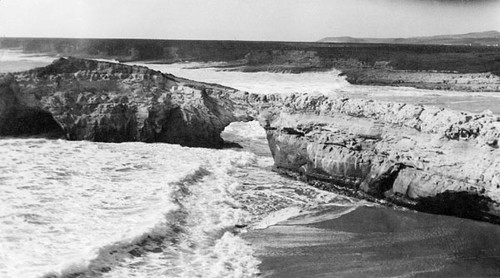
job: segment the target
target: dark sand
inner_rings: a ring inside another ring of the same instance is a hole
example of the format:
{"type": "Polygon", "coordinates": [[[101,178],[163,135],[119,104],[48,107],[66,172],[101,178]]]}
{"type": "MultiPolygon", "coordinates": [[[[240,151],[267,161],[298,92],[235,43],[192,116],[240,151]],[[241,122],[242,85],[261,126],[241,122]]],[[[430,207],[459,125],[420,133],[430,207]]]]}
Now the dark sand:
{"type": "Polygon", "coordinates": [[[361,207],[336,219],[324,220],[337,212],[333,210],[323,212],[315,216],[302,217],[293,221],[285,221],[263,230],[252,230],[242,236],[254,246],[257,256],[263,261],[260,267],[263,277],[500,277],[500,226],[469,220],[382,207],[361,207]]]}

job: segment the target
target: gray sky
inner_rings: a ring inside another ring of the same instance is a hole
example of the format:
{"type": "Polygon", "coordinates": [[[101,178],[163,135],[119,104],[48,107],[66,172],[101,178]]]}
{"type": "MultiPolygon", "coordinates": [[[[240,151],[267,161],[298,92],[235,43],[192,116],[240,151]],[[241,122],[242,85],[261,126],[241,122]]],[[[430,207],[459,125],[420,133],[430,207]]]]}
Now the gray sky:
{"type": "Polygon", "coordinates": [[[454,34],[481,31],[495,30],[500,31],[500,1],[488,0],[320,0],[0,0],[0,36],[19,37],[58,37],[196,39],[257,40],[313,41],[328,36],[385,37],[402,37],[445,34],[454,34]]]}

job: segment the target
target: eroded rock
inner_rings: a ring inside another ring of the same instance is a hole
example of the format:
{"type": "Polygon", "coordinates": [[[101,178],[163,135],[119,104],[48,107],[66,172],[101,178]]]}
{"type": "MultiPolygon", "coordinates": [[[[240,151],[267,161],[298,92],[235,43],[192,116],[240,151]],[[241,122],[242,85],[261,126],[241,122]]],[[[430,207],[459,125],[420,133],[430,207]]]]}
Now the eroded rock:
{"type": "MultiPolygon", "coordinates": [[[[362,99],[343,99],[296,94],[282,97],[267,108],[262,114],[262,125],[266,128],[270,147],[278,171],[298,173],[307,179],[325,182],[381,199],[391,200],[412,207],[421,200],[455,192],[464,192],[488,198],[492,206],[500,201],[500,151],[497,143],[500,138],[500,122],[497,116],[490,113],[472,114],[431,107],[385,102],[378,102],[362,99]]],[[[448,198],[452,200],[476,200],[473,198],[448,198]]],[[[490,213],[498,213],[493,209],[490,213]]]]}
{"type": "MultiPolygon", "coordinates": [[[[234,92],[234,90],[222,86],[205,84],[179,78],[143,67],[71,58],[65,59],[61,58],[49,66],[4,77],[2,93],[2,104],[0,112],[3,119],[12,119],[12,111],[20,111],[20,107],[24,107],[31,111],[38,111],[52,116],[63,131],[66,139],[73,140],[85,140],[105,142],[117,142],[134,141],[176,143],[188,146],[207,147],[222,147],[223,141],[218,134],[231,122],[251,119],[245,111],[234,108],[233,101],[228,98],[216,98],[211,95],[221,91],[234,92]]],[[[9,125],[6,121],[0,122],[0,128],[12,130],[14,134],[18,132],[10,128],[24,126],[10,121],[9,125]]],[[[25,115],[32,120],[35,116],[25,115]]],[[[36,133],[37,129],[29,132],[36,133]]]]}
{"type": "Polygon", "coordinates": [[[0,82],[0,136],[26,136],[44,134],[42,135],[53,137],[53,136],[58,137],[62,135],[62,130],[58,123],[54,119],[51,114],[37,107],[32,107],[25,105],[19,97],[20,89],[13,75],[6,75],[0,82]]]}

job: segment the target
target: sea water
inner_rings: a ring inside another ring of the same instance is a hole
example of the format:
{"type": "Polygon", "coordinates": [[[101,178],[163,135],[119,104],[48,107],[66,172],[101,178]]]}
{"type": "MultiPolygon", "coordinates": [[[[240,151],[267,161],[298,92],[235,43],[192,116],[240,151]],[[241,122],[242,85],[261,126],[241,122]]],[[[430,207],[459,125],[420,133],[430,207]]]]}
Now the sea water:
{"type": "Polygon", "coordinates": [[[53,56],[49,56],[41,54],[31,54],[23,53],[22,50],[14,49],[0,49],[0,73],[15,72],[23,71],[38,67],[42,67],[48,65],[58,57],[53,56]]]}
{"type": "MultiPolygon", "coordinates": [[[[252,247],[238,236],[247,229],[265,227],[313,208],[335,204],[349,208],[357,206],[363,202],[305,186],[301,183],[285,178],[271,171],[273,161],[266,146],[265,131],[255,122],[233,124],[226,129],[224,137],[236,140],[254,142],[253,152],[247,149],[217,150],[184,147],[168,144],[123,143],[117,144],[42,139],[38,138],[0,138],[0,257],[0,277],[115,277],[253,277],[258,275],[259,260],[254,256],[252,247]]],[[[15,51],[3,52],[0,61],[0,68],[24,70],[36,64],[42,66],[51,62],[54,57],[30,56],[15,51]]]]}
{"type": "MultiPolygon", "coordinates": [[[[367,202],[315,189],[300,182],[283,177],[271,171],[273,160],[266,145],[265,132],[257,122],[230,124],[223,133],[224,139],[241,143],[246,148],[219,150],[183,147],[170,144],[148,144],[135,142],[116,144],[28,138],[0,138],[0,277],[11,278],[28,277],[259,277],[259,260],[252,246],[240,236],[249,230],[264,229],[279,222],[317,210],[335,208],[327,217],[333,218],[352,213],[357,207],[375,206],[367,202]]],[[[296,91],[327,94],[349,90],[350,86],[336,71],[304,74],[222,72],[206,68],[186,68],[185,64],[151,65],[151,67],[191,79],[222,84],[244,90],[261,93],[290,93],[296,91]]],[[[42,64],[49,64],[53,57],[29,56],[11,51],[8,55],[21,57],[15,67],[22,70],[33,66],[31,58],[42,64]]],[[[0,61],[0,71],[15,64],[15,57],[0,61]]],[[[373,219],[375,224],[385,219],[373,219]]]]}
{"type": "Polygon", "coordinates": [[[427,90],[408,87],[353,85],[346,81],[346,76],[341,75],[339,70],[334,69],[322,72],[307,72],[299,74],[291,74],[272,72],[265,72],[245,73],[217,68],[221,63],[201,63],[149,64],[133,62],[132,64],[143,65],[159,71],[171,73],[175,75],[198,81],[221,84],[244,91],[262,94],[283,94],[296,93],[319,94],[342,98],[367,98],[375,100],[418,104],[478,113],[488,110],[500,115],[500,92],[464,92],[445,90],[427,90]]]}
{"type": "Polygon", "coordinates": [[[303,210],[334,204],[352,207],[362,202],[304,186],[300,183],[284,178],[270,171],[272,159],[245,151],[190,148],[167,144],[126,143],[116,144],[39,139],[5,139],[0,140],[2,159],[0,166],[0,277],[67,277],[75,273],[83,273],[84,277],[102,276],[107,277],[252,277],[258,273],[258,262],[247,243],[238,237],[237,227],[265,226],[298,214],[303,210]]]}

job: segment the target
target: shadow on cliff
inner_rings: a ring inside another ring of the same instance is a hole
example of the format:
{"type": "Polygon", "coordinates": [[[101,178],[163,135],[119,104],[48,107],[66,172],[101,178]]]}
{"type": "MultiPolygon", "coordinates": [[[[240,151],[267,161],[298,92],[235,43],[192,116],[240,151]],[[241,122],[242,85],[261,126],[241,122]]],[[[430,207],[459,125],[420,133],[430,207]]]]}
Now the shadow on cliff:
{"type": "Polygon", "coordinates": [[[51,138],[60,138],[64,136],[64,133],[62,128],[53,117],[52,114],[36,107],[29,107],[23,104],[19,99],[17,95],[19,89],[14,77],[11,75],[7,75],[4,79],[0,81],[0,136],[13,136],[17,137],[36,136],[51,138]]]}
{"type": "Polygon", "coordinates": [[[428,213],[446,215],[482,221],[485,221],[496,224],[500,224],[500,216],[493,215],[489,213],[489,205],[494,201],[487,197],[467,192],[456,192],[446,191],[435,196],[420,198],[414,208],[419,211],[428,213]]]}
{"type": "Polygon", "coordinates": [[[17,109],[6,114],[6,116],[9,120],[4,124],[0,130],[0,136],[4,136],[23,137],[32,136],[48,138],[64,138],[64,132],[60,125],[56,122],[50,113],[41,110],[28,108],[17,109]]]}

